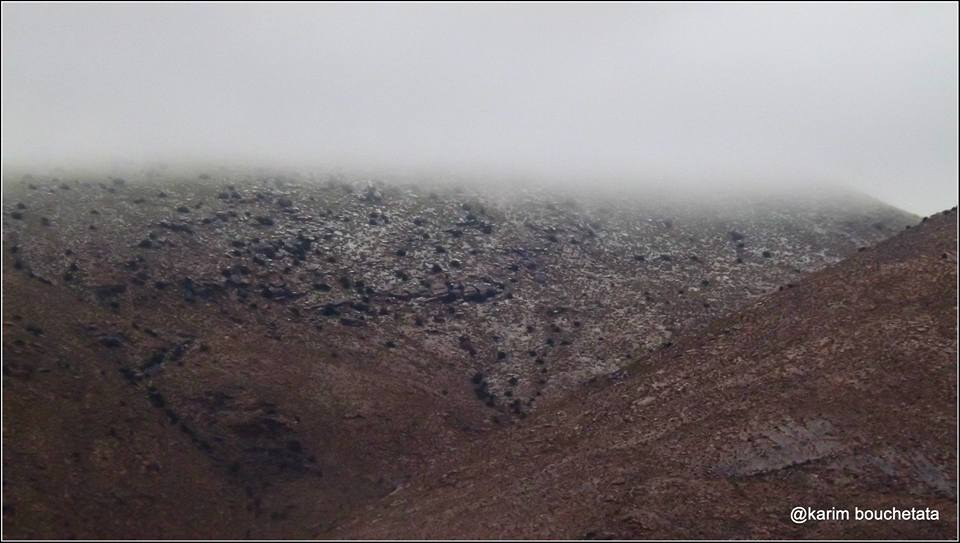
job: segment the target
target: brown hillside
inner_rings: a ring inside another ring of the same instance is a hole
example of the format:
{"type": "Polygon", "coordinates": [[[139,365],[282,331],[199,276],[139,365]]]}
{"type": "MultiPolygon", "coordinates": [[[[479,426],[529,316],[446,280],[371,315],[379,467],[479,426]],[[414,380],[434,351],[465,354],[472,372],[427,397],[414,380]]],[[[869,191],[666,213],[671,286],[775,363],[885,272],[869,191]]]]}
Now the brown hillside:
{"type": "Polygon", "coordinates": [[[465,453],[447,455],[401,490],[359,512],[332,532],[317,533],[329,537],[585,538],[598,537],[635,538],[956,538],[957,291],[956,208],[768,297],[739,314],[713,323],[706,334],[687,338],[635,364],[626,374],[550,405],[518,427],[506,430],[465,453]],[[936,508],[940,521],[811,521],[801,525],[789,521],[790,510],[797,506],[846,509],[936,508]]]}
{"type": "MultiPolygon", "coordinates": [[[[3,535],[20,538],[182,538],[225,537],[302,538],[354,533],[364,519],[377,520],[386,506],[480,459],[505,462],[502,453],[530,454],[520,436],[554,440],[556,458],[564,458],[568,437],[535,427],[553,420],[557,402],[568,402],[571,417],[588,405],[599,410],[607,376],[634,375],[631,382],[659,383],[657,360],[676,352],[669,342],[699,334],[710,322],[902,229],[912,216],[858,195],[732,197],[723,201],[571,195],[546,190],[510,192],[228,174],[177,179],[147,175],[143,178],[26,178],[5,188],[3,227],[3,535]]],[[[482,532],[450,522],[449,533],[522,534],[515,528],[482,532]]],[[[438,494],[423,491],[424,506],[438,494]]],[[[662,430],[650,420],[645,431],[662,430]]]]}

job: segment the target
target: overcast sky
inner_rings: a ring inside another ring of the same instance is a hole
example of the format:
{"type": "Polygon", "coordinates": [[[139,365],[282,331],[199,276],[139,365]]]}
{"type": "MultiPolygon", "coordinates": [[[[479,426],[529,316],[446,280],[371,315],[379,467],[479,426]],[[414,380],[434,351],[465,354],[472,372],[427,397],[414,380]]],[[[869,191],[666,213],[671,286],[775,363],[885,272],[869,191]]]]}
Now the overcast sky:
{"type": "Polygon", "coordinates": [[[662,179],[710,184],[747,180],[775,185],[818,181],[849,185],[922,215],[956,205],[958,156],[958,4],[711,4],[283,5],[143,4],[139,5],[3,4],[2,145],[5,163],[140,160],[232,160],[403,170],[413,169],[577,179],[586,184],[611,179],[640,184],[662,179]]]}

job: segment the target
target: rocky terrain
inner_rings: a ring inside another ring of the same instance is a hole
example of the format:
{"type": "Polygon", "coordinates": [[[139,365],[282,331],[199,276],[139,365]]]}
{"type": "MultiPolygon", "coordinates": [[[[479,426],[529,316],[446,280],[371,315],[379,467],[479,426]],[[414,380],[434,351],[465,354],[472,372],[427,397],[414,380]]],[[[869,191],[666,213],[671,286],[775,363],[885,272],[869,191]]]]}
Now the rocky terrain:
{"type": "Polygon", "coordinates": [[[763,299],[742,312],[714,321],[704,333],[688,337],[627,367],[620,378],[546,405],[541,415],[498,434],[464,452],[442,457],[398,492],[366,507],[332,534],[337,537],[466,538],[761,538],[956,539],[957,476],[955,439],[957,430],[957,216],[955,207],[897,236],[763,299]],[[797,506],[821,509],[937,509],[939,521],[790,521],[789,511],[797,506]]]}
{"type": "Polygon", "coordinates": [[[29,538],[84,537],[365,537],[397,535],[508,537],[809,535],[784,529],[775,492],[790,498],[782,478],[801,478],[811,496],[829,486],[856,497],[913,465],[902,490],[955,503],[955,480],[943,440],[956,421],[945,414],[885,449],[876,446],[870,404],[894,405],[875,386],[905,391],[920,377],[885,382],[882,363],[900,367],[908,354],[940,382],[917,392],[930,409],[955,408],[954,323],[940,306],[954,308],[956,254],[922,252],[951,241],[929,224],[906,232],[876,249],[862,250],[919,220],[875,201],[849,194],[681,197],[668,193],[606,195],[542,188],[513,191],[298,175],[211,174],[29,177],[5,182],[3,212],[3,394],[4,536],[29,538]],[[693,510],[694,499],[714,505],[717,523],[684,523],[661,514],[693,510]],[[732,514],[743,486],[770,520],[758,523],[732,514]],[[912,313],[892,315],[890,305],[927,295],[940,288],[912,313]],[[864,303],[876,318],[848,326],[864,303]],[[643,500],[673,500],[685,506],[643,506],[643,500]],[[809,482],[828,473],[851,484],[809,482]],[[843,341],[823,334],[847,325],[843,341]],[[800,280],[851,255],[853,260],[800,280]],[[844,386],[863,393],[837,395],[844,386]]]}

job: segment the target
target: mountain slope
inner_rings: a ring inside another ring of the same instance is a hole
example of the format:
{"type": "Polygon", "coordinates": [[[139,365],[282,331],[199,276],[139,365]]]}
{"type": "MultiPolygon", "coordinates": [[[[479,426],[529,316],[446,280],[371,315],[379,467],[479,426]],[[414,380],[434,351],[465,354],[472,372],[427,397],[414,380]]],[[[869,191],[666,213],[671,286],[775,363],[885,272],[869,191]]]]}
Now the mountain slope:
{"type": "Polygon", "coordinates": [[[767,537],[956,538],[956,452],[957,217],[955,208],[756,303],[739,314],[718,320],[702,335],[691,336],[634,364],[623,378],[544,407],[538,415],[496,435],[469,452],[443,457],[399,492],[372,505],[323,537],[589,538],[749,538],[767,537]],[[789,512],[796,506],[829,509],[937,508],[940,521],[790,522],[789,512]]]}
{"type": "Polygon", "coordinates": [[[212,179],[73,180],[31,178],[9,188],[4,241],[19,250],[15,259],[24,270],[82,293],[103,306],[136,305],[167,311],[215,312],[259,329],[273,340],[281,339],[287,325],[322,340],[337,336],[372,336],[380,343],[455,361],[463,380],[482,373],[481,399],[509,417],[530,411],[536,398],[615,370],[637,357],[810,271],[821,268],[914,222],[912,216],[856,195],[833,193],[820,196],[716,194],[682,197],[675,192],[605,196],[547,189],[502,192],[443,187],[391,186],[333,180],[319,182],[275,176],[216,176],[212,179]],[[630,341],[609,338],[612,326],[636,330],[630,341]]]}
{"type": "Polygon", "coordinates": [[[863,197],[833,194],[822,198],[731,196],[729,201],[698,201],[670,195],[570,195],[549,189],[509,192],[216,173],[202,177],[28,178],[5,187],[3,246],[4,533],[11,537],[312,537],[342,525],[356,509],[398,493],[440,453],[455,455],[560,398],[631,364],[811,270],[819,269],[914,222],[911,216],[863,197]]]}

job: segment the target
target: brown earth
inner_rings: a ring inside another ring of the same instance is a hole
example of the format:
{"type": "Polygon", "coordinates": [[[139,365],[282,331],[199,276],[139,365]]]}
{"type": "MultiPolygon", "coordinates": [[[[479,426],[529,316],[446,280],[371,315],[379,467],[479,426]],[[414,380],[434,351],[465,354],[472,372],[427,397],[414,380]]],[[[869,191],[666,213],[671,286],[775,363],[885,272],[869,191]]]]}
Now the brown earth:
{"type": "Polygon", "coordinates": [[[913,218],[876,202],[860,199],[723,202],[728,208],[570,198],[543,192],[505,198],[455,190],[277,179],[172,183],[96,182],[30,178],[5,190],[3,249],[3,534],[15,538],[292,538],[414,535],[555,537],[782,533],[723,516],[748,502],[734,494],[711,523],[685,524],[669,515],[736,488],[759,489],[757,501],[780,521],[772,496],[786,488],[778,477],[837,459],[825,488],[864,492],[861,487],[955,504],[956,473],[943,468],[954,454],[936,432],[955,431],[955,417],[927,414],[928,429],[914,428],[918,445],[877,448],[852,408],[900,404],[876,392],[889,384],[877,372],[907,357],[949,360],[938,389],[924,389],[932,413],[955,405],[955,314],[910,304],[936,282],[951,312],[956,295],[954,247],[932,254],[943,277],[914,272],[921,252],[957,238],[930,240],[893,255],[898,239],[926,239],[940,216],[873,250],[855,251],[900,230],[913,218]],[[909,276],[883,291],[885,303],[855,319],[866,294],[840,304],[824,293],[844,294],[873,275],[851,270],[852,280],[815,289],[807,303],[801,295],[821,274],[767,298],[768,293],[854,253],[854,263],[884,254],[904,266],[883,268],[887,282],[909,276]],[[910,341],[851,372],[816,371],[826,353],[876,352],[908,332],[910,341]],[[836,343],[809,345],[803,335],[852,322],[882,326],[882,332],[838,331],[836,343]],[[778,319],[763,322],[715,321],[757,301],[778,319]],[[861,399],[828,400],[841,385],[864,392],[861,399]],[[891,331],[884,317],[927,328],[891,331]],[[790,404],[781,414],[773,389],[790,404]],[[760,332],[780,322],[773,338],[760,332]]]}
{"type": "Polygon", "coordinates": [[[438,459],[406,487],[358,512],[323,537],[478,538],[956,538],[957,328],[957,218],[956,208],[768,297],[736,315],[715,321],[703,335],[689,337],[633,365],[624,378],[542,407],[539,414],[462,452],[438,459]],[[940,521],[834,521],[791,523],[788,513],[795,506],[844,509],[929,508],[938,509],[940,521]]]}

